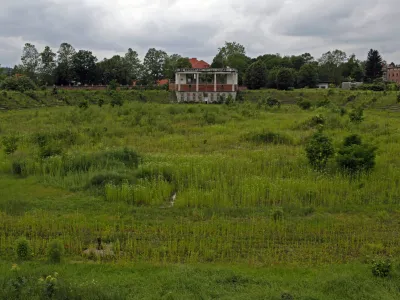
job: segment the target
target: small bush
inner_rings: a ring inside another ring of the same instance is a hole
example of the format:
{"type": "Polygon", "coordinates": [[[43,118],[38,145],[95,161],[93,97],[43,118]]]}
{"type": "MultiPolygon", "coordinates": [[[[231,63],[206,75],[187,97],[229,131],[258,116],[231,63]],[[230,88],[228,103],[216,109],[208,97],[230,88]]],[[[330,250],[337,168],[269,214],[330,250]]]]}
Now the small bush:
{"type": "Polygon", "coordinates": [[[4,148],[4,152],[9,155],[10,154],[14,153],[17,150],[18,146],[18,140],[19,140],[17,136],[12,135],[10,136],[3,137],[2,142],[4,148]]]}
{"type": "Polygon", "coordinates": [[[266,103],[269,107],[275,107],[275,106],[279,108],[281,107],[281,102],[278,100],[272,97],[268,97],[266,103]]]}
{"type": "Polygon", "coordinates": [[[281,296],[281,300],[294,300],[294,298],[291,294],[287,293],[282,293],[281,296]]]}
{"type": "Polygon", "coordinates": [[[356,99],[356,95],[351,95],[347,97],[347,102],[351,102],[355,100],[356,99]]]}
{"type": "Polygon", "coordinates": [[[49,143],[51,144],[47,144],[42,147],[40,147],[39,152],[39,156],[42,158],[47,158],[52,156],[61,155],[62,153],[62,149],[61,145],[54,143],[49,143]]]}
{"type": "Polygon", "coordinates": [[[343,144],[338,153],[336,160],[340,168],[345,172],[352,174],[363,172],[367,172],[373,169],[375,165],[375,155],[376,147],[371,146],[366,144],[363,144],[360,137],[356,135],[352,135],[344,139],[343,144]]]}
{"type": "Polygon", "coordinates": [[[79,108],[83,109],[87,109],[89,106],[89,102],[86,100],[81,100],[78,105],[79,108]]]}
{"type": "Polygon", "coordinates": [[[397,103],[400,103],[400,93],[398,93],[397,96],[397,103]]]}
{"type": "Polygon", "coordinates": [[[108,90],[112,91],[116,91],[118,89],[119,85],[120,84],[116,81],[118,80],[111,80],[109,83],[109,85],[107,87],[108,90]]]}
{"type": "Polygon", "coordinates": [[[300,108],[304,110],[306,110],[310,109],[312,105],[310,101],[306,100],[302,100],[297,103],[300,108]]]}
{"type": "Polygon", "coordinates": [[[275,145],[280,144],[293,144],[293,139],[290,137],[286,135],[280,133],[270,132],[263,132],[261,133],[256,133],[250,134],[246,136],[246,140],[256,143],[275,144],[275,145]]]}
{"type": "Polygon", "coordinates": [[[63,255],[64,253],[64,247],[60,240],[52,240],[48,245],[47,254],[49,262],[54,263],[60,263],[63,255]]]}
{"type": "Polygon", "coordinates": [[[36,92],[32,90],[28,90],[24,92],[24,94],[36,101],[40,100],[39,99],[39,98],[38,94],[34,93],[36,92]]]}
{"type": "Polygon", "coordinates": [[[104,100],[103,99],[99,99],[97,102],[99,107],[102,107],[104,104],[104,100]]]}
{"type": "Polygon", "coordinates": [[[282,208],[280,207],[275,207],[277,208],[273,208],[271,212],[271,216],[272,218],[275,222],[280,221],[283,219],[284,213],[282,208]]]}
{"type": "Polygon", "coordinates": [[[90,185],[94,187],[103,187],[107,184],[121,185],[123,182],[133,183],[134,179],[133,176],[126,175],[122,175],[114,172],[110,172],[108,173],[104,173],[93,176],[90,181],[90,185]]]}
{"type": "Polygon", "coordinates": [[[324,135],[322,131],[320,130],[313,135],[309,141],[306,146],[306,152],[309,162],[313,168],[317,170],[321,170],[325,168],[328,161],[334,154],[334,149],[332,144],[331,139],[324,135]]]}
{"type": "Polygon", "coordinates": [[[364,120],[363,111],[364,111],[363,108],[360,107],[350,112],[349,117],[351,122],[354,123],[360,123],[364,120]]]}
{"type": "Polygon", "coordinates": [[[31,249],[29,241],[24,237],[20,237],[16,242],[16,254],[18,258],[22,260],[26,260],[30,258],[31,254],[31,249]]]}
{"type": "Polygon", "coordinates": [[[390,258],[381,259],[383,258],[379,259],[377,259],[373,260],[372,267],[372,274],[376,277],[388,277],[392,268],[392,264],[390,258]]]}
{"type": "Polygon", "coordinates": [[[112,98],[110,103],[112,107],[117,106],[122,106],[123,104],[123,99],[121,95],[117,92],[116,91],[112,91],[110,95],[111,95],[112,98]]]}
{"type": "Polygon", "coordinates": [[[14,160],[16,161],[12,161],[11,166],[11,173],[15,175],[23,175],[26,169],[26,162],[21,160],[14,160]]]}

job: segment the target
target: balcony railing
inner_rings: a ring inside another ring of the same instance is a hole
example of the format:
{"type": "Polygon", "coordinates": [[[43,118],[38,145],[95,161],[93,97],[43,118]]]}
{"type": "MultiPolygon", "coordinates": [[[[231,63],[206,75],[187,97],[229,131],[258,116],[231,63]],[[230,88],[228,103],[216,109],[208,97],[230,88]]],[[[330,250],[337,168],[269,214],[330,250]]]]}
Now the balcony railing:
{"type": "Polygon", "coordinates": [[[178,91],[178,90],[182,92],[197,92],[195,91],[202,92],[214,92],[216,86],[216,92],[228,92],[237,91],[237,85],[227,84],[217,84],[215,87],[214,84],[199,84],[198,87],[198,91],[196,85],[197,84],[181,84],[179,89],[178,85],[175,85],[175,90],[178,91]]]}

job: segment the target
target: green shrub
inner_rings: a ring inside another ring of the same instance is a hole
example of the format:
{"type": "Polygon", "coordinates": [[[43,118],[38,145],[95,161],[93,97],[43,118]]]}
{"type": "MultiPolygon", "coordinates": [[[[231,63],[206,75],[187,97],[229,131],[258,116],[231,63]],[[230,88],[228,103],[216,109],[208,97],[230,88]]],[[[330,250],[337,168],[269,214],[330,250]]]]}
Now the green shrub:
{"type": "Polygon", "coordinates": [[[42,147],[40,147],[39,152],[39,156],[42,158],[47,158],[52,156],[61,155],[63,150],[61,146],[62,145],[60,145],[56,143],[49,143],[51,144],[47,144],[42,147]]]}
{"type": "Polygon", "coordinates": [[[60,263],[63,255],[64,253],[64,247],[61,241],[57,240],[52,240],[48,245],[47,251],[47,255],[49,262],[54,263],[60,263]]]}
{"type": "Polygon", "coordinates": [[[15,175],[24,175],[26,168],[26,162],[21,160],[13,160],[11,164],[11,173],[15,175]]]}
{"type": "Polygon", "coordinates": [[[36,91],[31,90],[27,90],[23,93],[26,95],[36,101],[40,100],[39,96],[37,96],[39,95],[34,92],[36,91]]]}
{"type": "Polygon", "coordinates": [[[334,149],[332,144],[331,139],[324,135],[322,131],[320,130],[314,134],[308,142],[306,146],[306,154],[310,164],[313,168],[317,170],[321,170],[325,168],[328,161],[334,154],[334,149]]]}
{"type": "Polygon", "coordinates": [[[272,219],[276,222],[282,220],[284,215],[283,209],[280,207],[276,207],[272,209],[271,214],[272,219]]]}
{"type": "Polygon", "coordinates": [[[26,260],[30,258],[31,254],[31,249],[29,241],[24,237],[20,237],[16,242],[16,253],[17,257],[21,260],[26,260]]]}
{"type": "Polygon", "coordinates": [[[120,185],[125,182],[131,183],[135,182],[133,176],[125,175],[120,174],[115,172],[107,172],[109,173],[104,173],[98,174],[94,176],[90,179],[90,185],[94,187],[103,187],[107,184],[109,184],[120,185]]]}
{"type": "Polygon", "coordinates": [[[377,277],[388,277],[392,268],[391,258],[384,258],[386,259],[381,258],[379,259],[377,259],[373,260],[372,267],[372,274],[377,277]]]}
{"type": "Polygon", "coordinates": [[[278,100],[272,97],[268,97],[266,103],[269,107],[273,107],[275,106],[279,108],[280,106],[281,108],[281,102],[278,100]]]}
{"type": "Polygon", "coordinates": [[[18,142],[19,138],[17,136],[13,135],[9,136],[7,136],[3,137],[2,142],[4,148],[4,152],[9,155],[10,154],[14,153],[17,150],[18,146],[18,142]]]}
{"type": "Polygon", "coordinates": [[[79,108],[83,109],[87,109],[89,106],[89,102],[85,99],[86,100],[81,100],[78,105],[79,108]]]}
{"type": "Polygon", "coordinates": [[[281,300],[294,300],[294,297],[289,293],[282,293],[281,296],[281,300]]]}
{"type": "Polygon", "coordinates": [[[112,98],[110,103],[112,107],[117,106],[122,106],[123,104],[123,99],[121,95],[119,95],[121,94],[115,91],[112,91],[110,94],[112,98]]]}
{"type": "Polygon", "coordinates": [[[37,88],[33,81],[28,77],[24,76],[10,76],[3,80],[0,86],[1,89],[8,90],[12,90],[16,91],[23,92],[30,90],[34,90],[37,88]]]}
{"type": "Polygon", "coordinates": [[[363,111],[364,111],[363,108],[360,107],[350,112],[349,115],[350,121],[353,123],[360,123],[364,120],[363,111]]]}
{"type": "Polygon", "coordinates": [[[107,87],[108,90],[112,91],[116,91],[119,86],[119,82],[118,84],[117,80],[111,80],[109,83],[109,85],[107,87]]]}
{"type": "Polygon", "coordinates": [[[299,107],[303,109],[303,110],[307,110],[311,108],[312,105],[310,101],[306,100],[302,100],[297,103],[299,107]]]}
{"type": "Polygon", "coordinates": [[[397,103],[400,103],[400,93],[398,93],[397,96],[397,103]]]}
{"type": "Polygon", "coordinates": [[[249,141],[257,143],[274,144],[293,144],[293,139],[290,137],[286,135],[279,133],[272,132],[266,131],[268,132],[256,133],[252,133],[245,136],[245,139],[249,141]]]}
{"type": "Polygon", "coordinates": [[[99,107],[102,107],[104,103],[104,100],[102,99],[98,99],[98,103],[97,101],[99,107]]]}
{"type": "Polygon", "coordinates": [[[375,165],[375,155],[376,147],[371,146],[366,144],[363,144],[360,137],[356,135],[352,135],[344,139],[343,145],[338,152],[336,160],[340,168],[345,172],[352,174],[363,172],[367,172],[373,169],[375,165]]]}

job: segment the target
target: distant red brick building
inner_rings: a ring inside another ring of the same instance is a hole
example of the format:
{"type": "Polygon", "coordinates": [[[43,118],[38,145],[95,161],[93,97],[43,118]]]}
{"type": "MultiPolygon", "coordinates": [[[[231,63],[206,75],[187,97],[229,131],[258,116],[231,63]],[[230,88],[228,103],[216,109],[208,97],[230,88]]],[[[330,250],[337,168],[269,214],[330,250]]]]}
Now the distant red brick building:
{"type": "Polygon", "coordinates": [[[395,83],[400,84],[400,65],[396,65],[393,63],[392,63],[386,67],[384,73],[384,78],[388,81],[393,82],[397,82],[395,83]]]}

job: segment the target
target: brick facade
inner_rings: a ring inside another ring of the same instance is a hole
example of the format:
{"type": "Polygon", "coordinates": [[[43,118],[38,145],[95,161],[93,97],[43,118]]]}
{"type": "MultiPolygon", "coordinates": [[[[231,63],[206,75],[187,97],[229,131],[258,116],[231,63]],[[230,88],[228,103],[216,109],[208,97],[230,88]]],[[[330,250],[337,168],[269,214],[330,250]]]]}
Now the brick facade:
{"type": "Polygon", "coordinates": [[[387,81],[395,82],[398,84],[400,84],[400,65],[396,65],[392,64],[388,66],[387,67],[385,71],[385,77],[387,81]]]}

